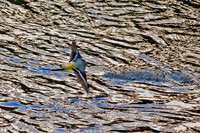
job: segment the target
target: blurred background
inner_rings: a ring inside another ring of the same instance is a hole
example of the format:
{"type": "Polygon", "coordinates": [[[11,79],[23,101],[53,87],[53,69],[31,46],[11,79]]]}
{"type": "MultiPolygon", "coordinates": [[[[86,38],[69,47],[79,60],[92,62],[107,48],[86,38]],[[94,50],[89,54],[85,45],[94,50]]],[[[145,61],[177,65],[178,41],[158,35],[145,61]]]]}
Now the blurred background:
{"type": "Polygon", "coordinates": [[[200,20],[200,2],[196,0],[191,1],[187,0],[112,0],[64,0],[0,0],[0,132],[50,132],[54,133],[67,132],[200,132],[200,20]],[[88,96],[77,80],[73,73],[69,72],[50,72],[51,69],[58,68],[67,65],[70,55],[70,44],[72,40],[76,40],[80,52],[82,56],[88,63],[86,70],[87,74],[88,82],[90,86],[90,93],[88,96]]]}

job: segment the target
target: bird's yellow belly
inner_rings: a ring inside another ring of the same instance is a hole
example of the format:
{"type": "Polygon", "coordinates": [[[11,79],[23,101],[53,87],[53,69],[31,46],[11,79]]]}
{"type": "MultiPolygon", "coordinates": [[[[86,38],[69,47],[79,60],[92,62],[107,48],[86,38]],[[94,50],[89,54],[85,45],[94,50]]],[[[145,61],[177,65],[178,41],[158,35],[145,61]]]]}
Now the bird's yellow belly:
{"type": "Polygon", "coordinates": [[[75,65],[73,63],[65,67],[64,68],[65,71],[73,71],[74,68],[75,70],[75,65]]]}

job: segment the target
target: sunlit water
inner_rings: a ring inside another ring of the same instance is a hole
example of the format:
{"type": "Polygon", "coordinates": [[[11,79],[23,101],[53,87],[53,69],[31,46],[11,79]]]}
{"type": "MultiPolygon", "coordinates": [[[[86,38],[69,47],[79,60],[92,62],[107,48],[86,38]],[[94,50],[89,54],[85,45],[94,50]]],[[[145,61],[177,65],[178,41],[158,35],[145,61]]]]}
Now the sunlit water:
{"type": "Polygon", "coordinates": [[[197,0],[191,1],[181,0],[153,1],[149,0],[139,1],[90,1],[37,1],[30,2],[26,1],[0,0],[0,96],[0,132],[59,132],[154,132],[200,132],[200,46],[200,28],[199,11],[200,4],[197,0]],[[87,75],[90,88],[90,94],[87,94],[77,81],[72,72],[52,72],[51,69],[58,68],[68,64],[70,52],[70,44],[73,39],[77,40],[80,52],[84,59],[88,62],[87,69],[87,75]]]}

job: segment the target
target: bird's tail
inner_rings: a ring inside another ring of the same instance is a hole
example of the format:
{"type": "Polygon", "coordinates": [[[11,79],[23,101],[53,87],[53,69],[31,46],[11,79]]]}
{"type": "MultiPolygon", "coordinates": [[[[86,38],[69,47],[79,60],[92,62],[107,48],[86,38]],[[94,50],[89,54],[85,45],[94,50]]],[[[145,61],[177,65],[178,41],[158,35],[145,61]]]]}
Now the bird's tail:
{"type": "Polygon", "coordinates": [[[59,68],[61,69],[51,69],[51,71],[64,71],[64,68],[59,68]]]}

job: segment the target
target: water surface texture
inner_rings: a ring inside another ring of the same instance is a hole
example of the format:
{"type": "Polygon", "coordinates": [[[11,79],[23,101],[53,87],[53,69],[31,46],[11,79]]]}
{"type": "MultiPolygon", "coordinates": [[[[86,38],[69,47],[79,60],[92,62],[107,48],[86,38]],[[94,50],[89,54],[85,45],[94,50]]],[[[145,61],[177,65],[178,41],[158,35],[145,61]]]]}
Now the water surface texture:
{"type": "Polygon", "coordinates": [[[54,133],[73,132],[189,132],[200,132],[200,12],[200,2],[197,0],[130,0],[86,0],[68,0],[64,1],[56,0],[36,0],[32,1],[26,0],[0,0],[0,132],[27,132],[42,133],[50,132],[54,133]],[[58,68],[68,64],[70,53],[70,44],[72,40],[76,40],[81,54],[88,63],[86,70],[91,93],[87,95],[84,90],[76,80],[76,78],[72,72],[52,72],[51,69],[58,68]]]}

